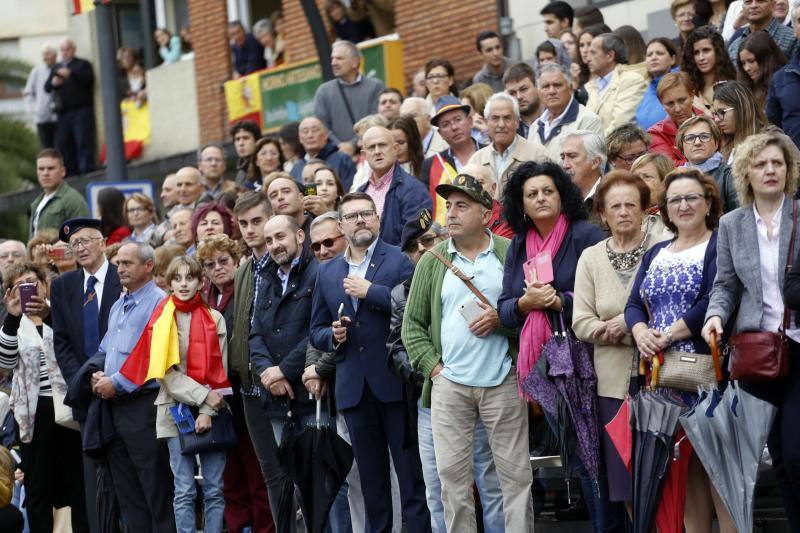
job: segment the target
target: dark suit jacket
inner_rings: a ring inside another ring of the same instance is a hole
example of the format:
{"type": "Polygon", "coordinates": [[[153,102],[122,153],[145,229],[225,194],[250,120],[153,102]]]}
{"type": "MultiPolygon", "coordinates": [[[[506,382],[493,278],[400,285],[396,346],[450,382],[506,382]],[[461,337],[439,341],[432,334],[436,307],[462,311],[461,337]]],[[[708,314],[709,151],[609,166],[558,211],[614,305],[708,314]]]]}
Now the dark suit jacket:
{"type": "MultiPolygon", "coordinates": [[[[554,281],[550,284],[556,291],[563,294],[564,298],[563,316],[567,326],[571,326],[574,283],[578,260],[583,250],[603,240],[605,236],[600,228],[586,221],[576,221],[571,223],[562,243],[553,260],[554,281]]],[[[520,315],[517,308],[517,301],[523,294],[525,285],[524,281],[523,264],[527,261],[526,234],[521,234],[514,237],[508,250],[505,263],[503,281],[503,290],[498,301],[499,316],[503,325],[510,328],[522,327],[526,318],[520,315]]]]}
{"type": "Polygon", "coordinates": [[[406,280],[413,273],[413,265],[400,249],[378,240],[365,277],[372,283],[364,300],[360,301],[357,312],[353,307],[350,296],[345,294],[342,281],[348,274],[349,268],[343,254],[320,266],[312,302],[311,333],[311,344],[318,349],[329,352],[334,351],[331,323],[336,320],[339,306],[344,303],[345,315],[351,318],[347,341],[336,349],[337,353],[335,398],[340,410],[355,407],[361,400],[365,383],[378,400],[385,402],[402,401],[402,379],[391,373],[388,364],[387,340],[391,315],[391,289],[406,280]]]}
{"type": "Polygon", "coordinates": [[[269,417],[284,416],[290,410],[298,416],[314,412],[314,403],[308,399],[308,394],[301,380],[305,365],[309,334],[312,300],[318,265],[309,249],[305,249],[298,265],[291,270],[285,294],[277,273],[278,265],[271,258],[265,269],[265,274],[258,297],[253,326],[250,332],[249,342],[251,363],[253,374],[252,379],[258,381],[260,374],[269,367],[278,366],[294,389],[295,399],[290,402],[288,396],[273,396],[268,391],[265,397],[265,411],[269,417]]]}
{"type": "MultiPolygon", "coordinates": [[[[63,274],[53,281],[51,291],[51,312],[55,355],[60,369],[68,386],[77,375],[79,370],[93,354],[84,354],[83,321],[82,309],[84,286],[84,277],[83,268],[63,274]]],[[[113,264],[109,264],[105,279],[99,315],[99,328],[100,340],[105,334],[107,329],[109,313],[112,306],[119,298],[122,291],[116,268],[113,264]]],[[[76,409],[74,413],[78,420],[83,420],[83,413],[76,409]]]]}
{"type": "Polygon", "coordinates": [[[54,65],[45,84],[45,92],[56,92],[60,105],[60,113],[93,105],[93,87],[95,77],[91,63],[81,58],[76,57],[66,65],[61,61],[54,65]],[[58,76],[55,71],[65,66],[71,70],[70,76],[64,80],[62,84],[58,86],[51,85],[53,78],[58,76]]]}

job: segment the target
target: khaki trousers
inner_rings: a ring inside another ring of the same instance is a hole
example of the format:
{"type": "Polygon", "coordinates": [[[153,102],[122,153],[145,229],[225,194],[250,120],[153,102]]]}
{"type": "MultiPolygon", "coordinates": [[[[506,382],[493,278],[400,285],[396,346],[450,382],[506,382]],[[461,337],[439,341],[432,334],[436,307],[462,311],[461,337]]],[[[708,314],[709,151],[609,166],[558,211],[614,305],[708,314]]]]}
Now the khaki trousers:
{"type": "Polygon", "coordinates": [[[471,387],[452,382],[440,374],[433,378],[431,405],[432,428],[437,468],[441,481],[445,521],[449,532],[469,533],[477,531],[472,488],[473,480],[473,445],[475,421],[479,416],[486,428],[502,491],[505,527],[506,533],[524,533],[533,531],[533,514],[531,494],[532,474],[529,457],[528,420],[526,402],[519,397],[516,372],[513,368],[502,383],[494,387],[471,387]]]}

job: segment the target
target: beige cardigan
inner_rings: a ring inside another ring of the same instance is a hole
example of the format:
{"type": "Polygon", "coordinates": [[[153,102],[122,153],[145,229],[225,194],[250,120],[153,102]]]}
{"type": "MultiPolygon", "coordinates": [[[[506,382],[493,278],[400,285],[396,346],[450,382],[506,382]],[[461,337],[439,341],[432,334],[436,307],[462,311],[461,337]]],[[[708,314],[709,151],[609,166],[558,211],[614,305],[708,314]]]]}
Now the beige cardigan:
{"type": "Polygon", "coordinates": [[[624,400],[629,388],[629,381],[631,377],[635,352],[634,343],[624,319],[624,311],[636,274],[632,275],[627,286],[623,286],[619,277],[611,265],[606,252],[606,239],[584,250],[578,261],[574,287],[573,312],[572,328],[578,339],[594,344],[594,364],[598,382],[598,396],[624,400]],[[604,322],[612,319],[617,320],[624,331],[628,332],[622,340],[621,344],[609,345],[592,337],[593,332],[604,322]]]}
{"type": "MultiPolygon", "coordinates": [[[[156,409],[156,436],[160,439],[178,436],[177,427],[168,408],[179,402],[186,404],[192,407],[199,407],[199,413],[214,417],[218,413],[204,402],[209,392],[207,387],[198,383],[186,374],[186,356],[189,340],[188,336],[191,318],[190,314],[176,311],[175,315],[178,328],[178,336],[180,359],[180,364],[168,370],[163,380],[159,380],[161,387],[155,401],[156,409]]],[[[228,368],[226,326],[224,318],[217,310],[210,310],[216,324],[217,334],[220,344],[223,363],[226,373],[228,368]]]]}

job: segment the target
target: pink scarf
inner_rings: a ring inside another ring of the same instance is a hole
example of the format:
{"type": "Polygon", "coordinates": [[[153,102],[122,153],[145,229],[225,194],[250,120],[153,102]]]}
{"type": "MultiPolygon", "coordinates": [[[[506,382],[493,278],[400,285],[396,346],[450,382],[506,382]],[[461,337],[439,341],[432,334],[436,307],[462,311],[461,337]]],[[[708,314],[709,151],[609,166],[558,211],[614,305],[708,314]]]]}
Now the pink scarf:
{"type": "MultiPolygon", "coordinates": [[[[520,385],[533,369],[541,353],[542,347],[552,334],[552,329],[545,310],[534,309],[528,313],[521,331],[519,354],[517,364],[520,385]]],[[[535,228],[529,228],[526,237],[526,245],[527,259],[531,259],[544,251],[549,251],[551,256],[554,260],[559,249],[569,228],[569,222],[563,212],[558,218],[554,227],[546,238],[542,238],[535,228]]]]}

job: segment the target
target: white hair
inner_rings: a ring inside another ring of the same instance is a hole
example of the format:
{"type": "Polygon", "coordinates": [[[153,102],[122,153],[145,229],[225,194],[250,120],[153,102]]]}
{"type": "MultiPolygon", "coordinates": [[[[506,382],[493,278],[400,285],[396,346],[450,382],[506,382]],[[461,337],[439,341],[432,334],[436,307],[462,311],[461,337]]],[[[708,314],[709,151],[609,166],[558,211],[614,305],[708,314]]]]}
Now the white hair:
{"type": "Polygon", "coordinates": [[[51,43],[50,42],[46,42],[42,44],[41,48],[41,52],[43,53],[47,52],[56,53],[58,52],[57,48],[51,43]]]}
{"type": "Polygon", "coordinates": [[[537,75],[537,87],[540,86],[541,79],[540,78],[543,73],[553,71],[561,73],[564,77],[568,85],[572,85],[572,76],[570,71],[562,65],[557,63],[548,63],[540,66],[537,75]]]}
{"type": "Polygon", "coordinates": [[[487,121],[491,114],[492,107],[496,102],[503,101],[511,104],[513,109],[513,115],[518,122],[520,118],[519,104],[517,100],[506,92],[500,92],[492,95],[486,103],[484,110],[484,117],[487,121]]]}
{"type": "Polygon", "coordinates": [[[566,135],[565,134],[564,140],[572,138],[578,138],[580,139],[589,158],[591,159],[600,158],[600,168],[603,169],[605,167],[607,160],[606,146],[603,137],[596,133],[589,130],[577,130],[566,135]]]}
{"type": "Polygon", "coordinates": [[[419,110],[421,114],[431,115],[434,113],[434,109],[431,103],[426,99],[412,96],[404,99],[401,105],[407,105],[414,104],[419,110]]]}

